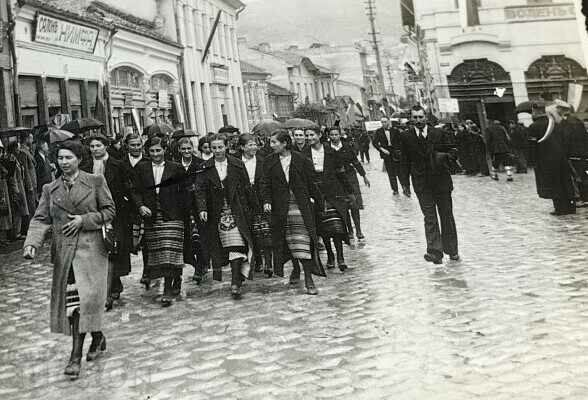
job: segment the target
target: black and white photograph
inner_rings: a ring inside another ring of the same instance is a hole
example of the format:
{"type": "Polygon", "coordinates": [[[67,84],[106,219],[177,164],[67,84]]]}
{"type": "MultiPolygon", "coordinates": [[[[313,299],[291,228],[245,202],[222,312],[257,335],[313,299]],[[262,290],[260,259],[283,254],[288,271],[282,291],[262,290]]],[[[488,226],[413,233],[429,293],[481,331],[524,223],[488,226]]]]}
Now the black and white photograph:
{"type": "Polygon", "coordinates": [[[0,400],[587,400],[588,391],[588,0],[0,0],[0,400]]]}

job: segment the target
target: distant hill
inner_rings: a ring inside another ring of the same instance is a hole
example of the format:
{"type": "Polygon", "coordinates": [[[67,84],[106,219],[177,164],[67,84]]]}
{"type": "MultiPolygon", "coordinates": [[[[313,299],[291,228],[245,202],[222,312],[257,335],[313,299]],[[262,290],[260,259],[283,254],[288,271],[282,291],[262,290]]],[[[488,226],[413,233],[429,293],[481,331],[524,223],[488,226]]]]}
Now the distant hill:
{"type": "MultiPolygon", "coordinates": [[[[316,42],[327,42],[333,44],[351,44],[355,42],[369,39],[369,22],[364,9],[365,0],[242,0],[248,5],[239,20],[239,36],[246,36],[250,46],[262,42],[268,42],[277,47],[293,44],[304,46],[316,42]]],[[[385,43],[397,42],[400,30],[400,21],[398,0],[376,0],[377,24],[385,43]]]]}

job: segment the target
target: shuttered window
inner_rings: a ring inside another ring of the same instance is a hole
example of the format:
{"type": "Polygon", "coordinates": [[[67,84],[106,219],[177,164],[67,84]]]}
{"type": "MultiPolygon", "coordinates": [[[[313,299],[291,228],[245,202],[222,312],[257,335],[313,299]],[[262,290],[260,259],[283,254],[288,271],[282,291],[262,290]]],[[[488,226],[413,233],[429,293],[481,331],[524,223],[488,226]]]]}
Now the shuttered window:
{"type": "Polygon", "coordinates": [[[49,108],[54,107],[61,107],[61,98],[60,81],[57,79],[47,79],[46,84],[46,91],[47,104],[49,108]]]}
{"type": "Polygon", "coordinates": [[[70,101],[70,105],[75,106],[80,106],[82,105],[81,94],[81,88],[82,82],[80,81],[70,80],[68,83],[68,92],[70,101]]]}
{"type": "Polygon", "coordinates": [[[37,78],[31,77],[19,77],[19,86],[21,99],[21,106],[25,108],[28,107],[38,107],[37,86],[37,78]]]}

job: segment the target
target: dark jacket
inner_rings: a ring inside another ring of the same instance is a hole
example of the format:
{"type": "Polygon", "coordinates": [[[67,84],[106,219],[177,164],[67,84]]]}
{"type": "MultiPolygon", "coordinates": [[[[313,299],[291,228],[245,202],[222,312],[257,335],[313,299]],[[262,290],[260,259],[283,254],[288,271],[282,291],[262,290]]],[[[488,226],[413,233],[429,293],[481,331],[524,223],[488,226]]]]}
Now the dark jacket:
{"type": "MultiPolygon", "coordinates": [[[[132,245],[131,216],[133,212],[131,204],[130,196],[132,181],[123,162],[114,158],[110,155],[105,164],[104,171],[104,177],[115,204],[116,209],[116,213],[112,223],[119,243],[118,254],[111,257],[114,268],[113,272],[116,277],[129,275],[131,268],[130,254],[132,245]]],[[[93,160],[91,159],[81,165],[82,170],[89,173],[93,173],[93,160]]]]}
{"type": "Polygon", "coordinates": [[[516,124],[513,129],[510,129],[511,147],[512,145],[513,149],[522,150],[526,149],[528,146],[528,139],[527,128],[519,124],[516,124]]]}
{"type": "Polygon", "coordinates": [[[306,144],[301,148],[300,149],[296,143],[292,143],[292,150],[293,152],[304,153],[309,146],[306,144]]]}
{"type": "Polygon", "coordinates": [[[488,126],[486,130],[486,136],[487,150],[490,155],[499,154],[510,153],[510,138],[509,138],[505,128],[498,124],[493,123],[488,126]]]}
{"type": "Polygon", "coordinates": [[[289,173],[289,182],[287,181],[281,164],[279,155],[273,154],[267,157],[264,163],[264,176],[261,189],[261,196],[264,204],[272,204],[272,219],[271,223],[272,231],[272,239],[276,260],[274,264],[274,272],[279,276],[284,276],[283,265],[291,257],[285,239],[285,229],[289,207],[290,191],[294,195],[296,202],[301,213],[312,244],[315,267],[322,268],[318,254],[318,237],[315,216],[315,209],[310,199],[314,200],[316,207],[322,207],[322,197],[313,179],[314,170],[311,161],[300,153],[292,152],[289,173]]]}
{"type": "Polygon", "coordinates": [[[366,175],[365,169],[363,167],[361,163],[357,158],[356,154],[354,150],[349,144],[344,144],[340,150],[335,150],[341,162],[346,173],[351,174],[351,173],[356,174],[356,173],[363,177],[366,175]]]}
{"type": "MultiPolygon", "coordinates": [[[[565,145],[565,139],[562,124],[555,124],[552,133],[543,141],[536,146],[536,160],[535,175],[538,195],[542,198],[549,199],[573,199],[575,196],[570,167],[568,163],[565,145]]],[[[544,137],[548,126],[548,118],[544,116],[537,119],[528,128],[529,137],[538,141],[544,137]]]]}
{"type": "MultiPolygon", "coordinates": [[[[164,169],[161,181],[162,185],[158,196],[155,188],[154,177],[151,162],[141,162],[135,166],[135,173],[132,193],[132,197],[137,207],[147,206],[154,214],[157,208],[157,197],[159,197],[160,208],[164,221],[177,220],[184,221],[188,214],[189,203],[187,185],[189,185],[186,173],[182,166],[172,161],[165,161],[164,169]],[[164,184],[166,182],[172,184],[164,184]]],[[[146,224],[150,223],[150,219],[146,219],[146,224]]]]}
{"type": "Polygon", "coordinates": [[[449,162],[450,152],[454,150],[452,144],[443,141],[443,133],[434,127],[428,126],[427,131],[427,138],[424,140],[420,139],[414,127],[411,127],[402,137],[402,164],[403,174],[412,176],[412,180],[414,191],[418,194],[428,190],[435,192],[449,192],[453,190],[453,185],[451,176],[449,170],[449,162]]]}
{"type": "Polygon", "coordinates": [[[393,127],[389,127],[390,137],[390,141],[387,139],[384,128],[381,128],[376,131],[374,137],[372,144],[379,152],[382,159],[391,159],[394,161],[400,161],[401,157],[402,142],[401,138],[401,134],[399,130],[393,127]],[[386,155],[382,152],[382,148],[386,150],[391,154],[386,155]]]}
{"type": "Polygon", "coordinates": [[[52,182],[53,178],[51,164],[48,156],[43,157],[37,152],[34,157],[36,165],[37,187],[37,192],[38,194],[42,193],[42,187],[46,184],[52,182]]]}
{"type": "Polygon", "coordinates": [[[228,263],[228,251],[222,247],[219,236],[218,228],[225,199],[230,207],[238,229],[249,247],[253,245],[251,227],[254,212],[258,207],[257,201],[252,190],[243,161],[227,155],[227,176],[223,184],[220,180],[213,158],[205,162],[202,169],[197,178],[196,200],[198,213],[206,211],[208,215],[208,220],[206,226],[206,232],[210,255],[215,269],[219,269],[228,263]]]}
{"type": "Polygon", "coordinates": [[[564,135],[567,152],[568,157],[588,159],[588,134],[583,122],[574,116],[568,116],[568,118],[560,123],[563,131],[564,135]]]}
{"type": "MultiPolygon", "coordinates": [[[[263,167],[265,158],[256,153],[256,169],[255,173],[254,182],[252,186],[252,190],[258,202],[259,209],[254,212],[261,212],[262,210],[261,188],[263,177],[263,172],[264,174],[263,167]]],[[[246,175],[250,178],[248,174],[246,175]]],[[[247,173],[247,169],[246,172],[247,173]]]]}

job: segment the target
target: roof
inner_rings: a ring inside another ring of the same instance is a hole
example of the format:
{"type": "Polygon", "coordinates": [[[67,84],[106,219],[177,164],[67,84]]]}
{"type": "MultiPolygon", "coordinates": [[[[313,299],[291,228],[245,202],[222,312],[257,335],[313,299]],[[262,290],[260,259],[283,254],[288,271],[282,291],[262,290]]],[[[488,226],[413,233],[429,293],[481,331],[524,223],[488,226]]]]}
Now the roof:
{"type": "Polygon", "coordinates": [[[20,6],[29,5],[43,10],[70,18],[96,26],[110,29],[115,28],[132,32],[179,48],[183,48],[179,43],[164,36],[157,32],[155,23],[126,13],[97,0],[92,1],[89,6],[85,7],[82,1],[78,0],[18,0],[20,6]],[[107,18],[113,21],[105,22],[107,18]]]}
{"type": "Polygon", "coordinates": [[[268,82],[267,85],[269,94],[271,95],[284,96],[294,96],[294,93],[291,92],[287,89],[277,85],[270,82],[268,82]]]}
{"type": "Polygon", "coordinates": [[[270,73],[263,69],[247,62],[240,60],[240,65],[242,73],[259,74],[263,74],[270,75],[270,73]]]}
{"type": "Polygon", "coordinates": [[[281,50],[283,51],[274,51],[268,54],[270,54],[287,62],[291,66],[297,66],[303,64],[310,71],[317,74],[333,74],[334,72],[330,69],[326,67],[316,64],[308,57],[294,53],[281,50]]]}

